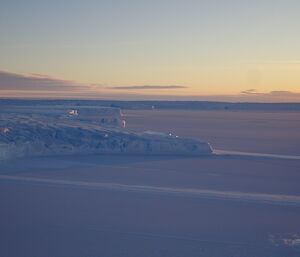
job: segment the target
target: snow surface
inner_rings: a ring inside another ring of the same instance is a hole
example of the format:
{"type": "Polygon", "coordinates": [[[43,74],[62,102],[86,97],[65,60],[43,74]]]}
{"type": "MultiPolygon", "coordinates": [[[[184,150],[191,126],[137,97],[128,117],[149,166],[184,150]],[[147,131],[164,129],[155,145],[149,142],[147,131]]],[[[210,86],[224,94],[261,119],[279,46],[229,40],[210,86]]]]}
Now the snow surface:
{"type": "Polygon", "coordinates": [[[81,108],[58,108],[48,109],[25,108],[16,110],[4,111],[0,114],[0,160],[25,156],[63,155],[76,154],[140,154],[163,155],[204,155],[213,153],[209,143],[191,139],[183,138],[170,134],[152,132],[136,133],[121,128],[122,120],[122,116],[120,110],[116,108],[81,108]]]}

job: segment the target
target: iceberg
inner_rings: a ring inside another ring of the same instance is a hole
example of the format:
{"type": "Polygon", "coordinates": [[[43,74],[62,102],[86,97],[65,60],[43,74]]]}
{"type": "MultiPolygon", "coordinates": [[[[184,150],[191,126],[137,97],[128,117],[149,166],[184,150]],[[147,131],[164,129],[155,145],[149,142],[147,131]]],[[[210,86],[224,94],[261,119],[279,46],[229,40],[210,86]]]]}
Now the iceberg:
{"type": "Polygon", "coordinates": [[[179,137],[172,134],[168,134],[150,131],[142,132],[134,132],[124,128],[125,122],[119,108],[94,108],[90,107],[86,108],[82,107],[78,108],[73,108],[54,108],[50,110],[39,109],[32,112],[26,109],[15,111],[0,113],[0,159],[5,159],[28,156],[66,155],[77,154],[117,154],[140,155],[188,155],[192,156],[207,155],[212,153],[212,148],[208,143],[193,139],[179,137]]]}

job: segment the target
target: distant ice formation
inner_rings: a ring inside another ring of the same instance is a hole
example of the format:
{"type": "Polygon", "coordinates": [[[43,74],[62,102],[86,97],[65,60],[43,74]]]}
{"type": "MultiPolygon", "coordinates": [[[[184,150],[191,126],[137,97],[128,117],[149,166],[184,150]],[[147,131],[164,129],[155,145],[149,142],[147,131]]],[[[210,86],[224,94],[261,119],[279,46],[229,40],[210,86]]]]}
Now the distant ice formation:
{"type": "Polygon", "coordinates": [[[133,154],[137,155],[141,154],[162,155],[204,155],[212,153],[212,149],[208,143],[196,140],[183,138],[169,134],[148,131],[141,133],[133,132],[123,128],[125,123],[119,108],[97,107],[93,108],[89,107],[68,108],[54,107],[50,109],[40,108],[25,108],[7,111],[4,110],[0,112],[0,159],[5,159],[26,156],[33,156],[79,154],[133,154]]]}

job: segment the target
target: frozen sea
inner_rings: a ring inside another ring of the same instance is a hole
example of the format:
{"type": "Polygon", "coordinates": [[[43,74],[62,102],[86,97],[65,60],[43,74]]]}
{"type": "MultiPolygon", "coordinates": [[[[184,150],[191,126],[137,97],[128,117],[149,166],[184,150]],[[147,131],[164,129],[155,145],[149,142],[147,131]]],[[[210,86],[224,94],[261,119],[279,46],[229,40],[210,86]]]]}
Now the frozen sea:
{"type": "Polygon", "coordinates": [[[181,137],[188,137],[210,142],[214,149],[221,151],[217,155],[197,157],[163,156],[82,155],[21,158],[0,163],[0,256],[11,257],[139,257],[143,256],[184,257],[296,257],[300,256],[300,160],[292,157],[300,156],[300,112],[279,111],[163,110],[123,110],[129,129],[135,131],[149,130],[175,134],[181,137]]]}

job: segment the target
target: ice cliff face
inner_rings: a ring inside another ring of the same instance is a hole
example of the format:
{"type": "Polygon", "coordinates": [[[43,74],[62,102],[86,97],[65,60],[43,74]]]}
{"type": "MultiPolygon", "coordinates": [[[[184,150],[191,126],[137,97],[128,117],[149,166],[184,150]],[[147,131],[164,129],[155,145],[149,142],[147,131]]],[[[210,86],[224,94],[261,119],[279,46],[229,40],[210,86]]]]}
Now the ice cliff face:
{"type": "MultiPolygon", "coordinates": [[[[136,133],[128,131],[119,127],[119,120],[114,127],[101,125],[101,118],[99,123],[94,119],[80,118],[80,111],[78,117],[59,116],[36,114],[15,114],[2,113],[0,117],[0,159],[5,159],[26,156],[59,155],[70,154],[132,154],[139,155],[143,154],[160,155],[197,155],[210,154],[212,151],[208,143],[202,142],[195,140],[176,137],[172,135],[149,132],[141,133],[136,133]]],[[[93,113],[92,117],[97,116],[97,113],[93,113]]],[[[115,120],[114,114],[112,120],[115,120]]],[[[84,117],[88,117],[87,113],[84,117]]]]}

